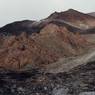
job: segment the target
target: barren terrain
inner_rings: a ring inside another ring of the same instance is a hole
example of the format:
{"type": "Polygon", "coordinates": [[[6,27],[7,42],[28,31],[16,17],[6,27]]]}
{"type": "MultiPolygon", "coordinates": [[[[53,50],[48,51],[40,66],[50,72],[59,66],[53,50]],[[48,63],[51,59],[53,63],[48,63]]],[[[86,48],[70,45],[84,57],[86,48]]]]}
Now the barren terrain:
{"type": "Polygon", "coordinates": [[[48,17],[44,19],[39,21],[35,21],[27,20],[14,22],[4,26],[0,28],[0,95],[95,95],[95,17],[72,9],[71,9],[64,12],[56,12],[52,14],[48,17]]]}

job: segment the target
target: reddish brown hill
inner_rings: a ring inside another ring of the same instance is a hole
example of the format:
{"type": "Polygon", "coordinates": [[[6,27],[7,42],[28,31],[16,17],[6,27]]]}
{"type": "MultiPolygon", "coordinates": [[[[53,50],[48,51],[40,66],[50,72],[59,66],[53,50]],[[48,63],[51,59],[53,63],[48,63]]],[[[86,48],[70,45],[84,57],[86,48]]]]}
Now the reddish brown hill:
{"type": "Polygon", "coordinates": [[[7,69],[17,70],[24,69],[29,67],[30,68],[36,66],[36,67],[43,66],[46,64],[49,64],[55,62],[60,58],[69,56],[73,56],[78,55],[83,52],[83,48],[84,48],[87,42],[87,41],[78,35],[76,35],[70,32],[64,27],[60,27],[56,25],[52,24],[50,24],[43,28],[39,34],[34,34],[31,36],[30,36],[25,33],[20,34],[22,35],[16,36],[10,36],[5,38],[5,37],[1,40],[2,44],[0,48],[0,67],[9,68],[7,69]]]}
{"type": "Polygon", "coordinates": [[[82,13],[72,9],[70,9],[64,12],[56,12],[52,14],[47,18],[50,19],[58,19],[63,20],[70,23],[75,25],[81,28],[90,28],[94,26],[95,26],[95,17],[91,16],[87,14],[82,13]]]}
{"type": "Polygon", "coordinates": [[[10,69],[16,70],[24,68],[24,67],[29,65],[31,66],[30,68],[34,66],[35,65],[37,66],[38,65],[50,63],[55,62],[57,57],[55,53],[54,53],[50,50],[45,49],[47,48],[39,47],[41,46],[34,41],[34,40],[29,37],[27,37],[25,33],[24,36],[22,33],[21,35],[16,37],[17,36],[12,36],[5,39],[4,39],[2,47],[0,49],[0,67],[2,67],[10,69]]]}
{"type": "Polygon", "coordinates": [[[55,52],[60,56],[65,56],[63,55],[68,56],[69,56],[73,54],[74,54],[76,55],[78,51],[80,51],[81,48],[84,47],[84,46],[86,42],[86,40],[79,35],[77,33],[76,35],[70,32],[64,27],[60,27],[54,24],[50,24],[46,26],[46,27],[41,30],[40,34],[37,34],[39,35],[33,37],[35,41],[36,41],[43,47],[50,49],[55,52]]]}

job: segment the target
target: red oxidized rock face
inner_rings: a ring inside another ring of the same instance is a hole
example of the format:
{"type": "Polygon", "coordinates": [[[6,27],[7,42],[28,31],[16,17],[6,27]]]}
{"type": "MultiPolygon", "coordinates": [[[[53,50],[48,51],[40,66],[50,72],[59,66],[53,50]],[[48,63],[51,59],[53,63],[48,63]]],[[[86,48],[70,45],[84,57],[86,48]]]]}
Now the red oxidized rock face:
{"type": "Polygon", "coordinates": [[[0,49],[0,67],[2,67],[14,70],[18,70],[25,69],[33,67],[42,67],[46,65],[51,64],[56,61],[65,56],[66,57],[75,55],[81,52],[78,51],[83,48],[86,43],[86,40],[81,37],[82,36],[76,35],[70,32],[64,27],[60,27],[54,24],[50,24],[43,28],[39,34],[30,36],[25,33],[20,34],[22,35],[16,36],[10,36],[4,39],[3,39],[2,43],[2,47],[0,49]]]}

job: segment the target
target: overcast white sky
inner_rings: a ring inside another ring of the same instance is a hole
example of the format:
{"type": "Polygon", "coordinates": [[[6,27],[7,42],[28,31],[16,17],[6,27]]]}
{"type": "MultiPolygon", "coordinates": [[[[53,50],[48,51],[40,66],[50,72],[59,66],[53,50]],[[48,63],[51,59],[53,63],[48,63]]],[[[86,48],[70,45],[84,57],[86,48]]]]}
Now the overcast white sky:
{"type": "Polygon", "coordinates": [[[95,0],[0,0],[0,26],[2,26],[6,24],[14,21],[28,19],[33,20],[31,19],[37,20],[35,19],[39,20],[44,18],[51,14],[52,12],[59,11],[63,11],[68,9],[71,8],[84,12],[95,12],[95,0]]]}

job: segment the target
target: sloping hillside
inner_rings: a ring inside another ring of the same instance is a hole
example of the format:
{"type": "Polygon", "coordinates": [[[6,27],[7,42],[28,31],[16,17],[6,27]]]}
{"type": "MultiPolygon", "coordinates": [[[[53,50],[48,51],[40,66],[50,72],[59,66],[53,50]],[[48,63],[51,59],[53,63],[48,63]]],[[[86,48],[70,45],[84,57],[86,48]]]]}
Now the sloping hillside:
{"type": "Polygon", "coordinates": [[[72,9],[70,9],[64,12],[56,12],[50,15],[47,19],[58,19],[66,21],[75,25],[76,26],[77,26],[83,29],[87,29],[93,27],[95,27],[95,17],[91,16],[87,14],[82,13],[72,9]]]}
{"type": "Polygon", "coordinates": [[[1,41],[0,54],[0,66],[6,68],[16,70],[18,70],[26,68],[28,69],[28,67],[31,68],[36,66],[37,67],[44,66],[46,64],[50,64],[55,62],[60,58],[62,57],[75,56],[80,54],[83,53],[87,43],[87,41],[78,34],[76,34],[76,35],[70,32],[64,27],[60,27],[56,25],[52,24],[50,24],[48,25],[39,32],[41,33],[34,33],[31,35],[26,34],[28,33],[22,33],[21,35],[17,36],[8,36],[3,37],[1,41]]]}

